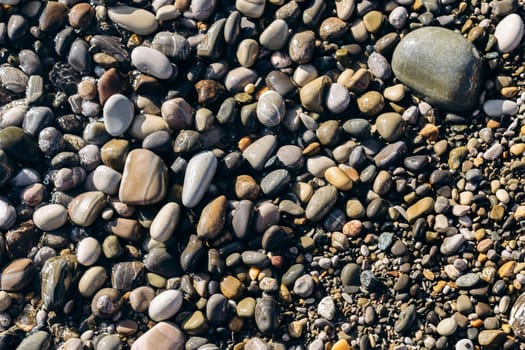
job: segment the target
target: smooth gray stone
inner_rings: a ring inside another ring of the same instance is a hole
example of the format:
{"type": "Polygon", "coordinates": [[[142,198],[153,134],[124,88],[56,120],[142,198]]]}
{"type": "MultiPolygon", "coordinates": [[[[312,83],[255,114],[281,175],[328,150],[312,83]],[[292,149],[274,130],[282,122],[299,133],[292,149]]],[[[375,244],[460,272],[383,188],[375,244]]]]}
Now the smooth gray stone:
{"type": "Polygon", "coordinates": [[[407,34],[403,40],[397,45],[392,58],[392,68],[395,75],[398,79],[430,103],[438,107],[454,111],[463,111],[473,108],[476,103],[481,84],[481,72],[482,68],[479,55],[473,45],[459,34],[451,30],[438,27],[424,27],[407,34]]]}
{"type": "Polygon", "coordinates": [[[276,136],[272,135],[267,135],[258,139],[245,149],[242,154],[243,156],[254,169],[258,171],[262,170],[266,161],[271,155],[276,148],[277,140],[276,136]]]}
{"type": "Polygon", "coordinates": [[[155,77],[159,79],[167,79],[171,77],[173,73],[173,67],[167,56],[155,49],[143,46],[139,46],[134,49],[131,54],[131,60],[133,65],[140,71],[144,73],[155,77]]]}
{"type": "Polygon", "coordinates": [[[91,56],[89,52],[89,46],[87,42],[82,39],[76,39],[71,46],[68,57],[68,62],[71,67],[76,71],[80,73],[88,71],[91,68],[92,62],[91,56]]]}
{"type": "Polygon", "coordinates": [[[246,200],[242,200],[238,203],[238,207],[232,211],[232,224],[233,234],[240,239],[244,239],[249,238],[249,236],[252,231],[249,227],[251,220],[253,209],[253,202],[246,200]]]}
{"type": "Polygon", "coordinates": [[[15,350],[46,350],[50,347],[51,343],[51,339],[50,334],[44,331],[38,331],[26,337],[15,350]]]}
{"type": "Polygon", "coordinates": [[[214,176],[217,168],[217,159],[212,151],[204,151],[194,156],[188,163],[185,175],[183,187],[182,198],[183,205],[189,208],[195,207],[205,195],[214,176]]]}
{"type": "Polygon", "coordinates": [[[330,185],[319,188],[313,195],[308,204],[306,208],[306,218],[314,222],[320,221],[332,208],[335,204],[337,200],[338,190],[334,187],[330,185]]]}

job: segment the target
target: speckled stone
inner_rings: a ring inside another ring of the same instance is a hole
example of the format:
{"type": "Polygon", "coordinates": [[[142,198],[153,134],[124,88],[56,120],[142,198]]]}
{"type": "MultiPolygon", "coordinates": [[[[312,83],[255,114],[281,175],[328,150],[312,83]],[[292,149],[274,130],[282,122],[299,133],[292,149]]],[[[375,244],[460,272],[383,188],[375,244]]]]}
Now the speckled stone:
{"type": "Polygon", "coordinates": [[[481,85],[481,65],[479,55],[471,43],[459,34],[447,29],[436,27],[424,27],[407,34],[395,49],[392,59],[392,69],[398,79],[435,106],[454,111],[461,111],[471,109],[477,101],[478,92],[481,85]]]}

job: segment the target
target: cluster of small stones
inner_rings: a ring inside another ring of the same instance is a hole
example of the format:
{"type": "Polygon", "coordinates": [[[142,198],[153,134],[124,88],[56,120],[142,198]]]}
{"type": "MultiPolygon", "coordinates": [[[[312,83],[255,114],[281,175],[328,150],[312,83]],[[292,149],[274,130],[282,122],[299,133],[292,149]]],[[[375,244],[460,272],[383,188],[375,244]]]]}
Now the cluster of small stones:
{"type": "Polygon", "coordinates": [[[525,107],[523,42],[525,3],[521,0],[335,0],[135,0],[127,3],[110,0],[81,1],[0,0],[0,348],[27,350],[161,350],[255,350],[444,349],[471,350],[477,348],[522,349],[525,332],[525,279],[525,107]]]}

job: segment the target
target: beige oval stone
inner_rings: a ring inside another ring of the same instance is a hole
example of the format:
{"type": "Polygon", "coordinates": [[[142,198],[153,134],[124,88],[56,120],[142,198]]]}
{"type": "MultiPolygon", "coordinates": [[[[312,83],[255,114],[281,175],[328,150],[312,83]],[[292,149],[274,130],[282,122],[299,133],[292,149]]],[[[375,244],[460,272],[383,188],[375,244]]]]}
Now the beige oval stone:
{"type": "Polygon", "coordinates": [[[132,151],[128,154],[124,168],[123,175],[119,191],[119,199],[123,202],[129,204],[147,205],[159,202],[165,197],[167,182],[167,168],[162,159],[154,153],[145,149],[137,149],[132,151]]]}
{"type": "Polygon", "coordinates": [[[168,240],[173,234],[175,230],[179,220],[181,210],[179,204],[173,202],[169,202],[164,205],[159,211],[153,220],[150,227],[150,237],[157,241],[164,242],[168,240]]]}
{"type": "Polygon", "coordinates": [[[65,207],[59,204],[49,204],[38,208],[33,214],[33,221],[36,226],[43,231],[50,231],[55,230],[63,226],[67,221],[67,211],[65,207]]]}
{"type": "Polygon", "coordinates": [[[68,213],[71,220],[74,224],[85,227],[92,225],[95,221],[106,204],[105,195],[104,193],[97,191],[89,191],[81,194],[75,197],[70,203],[68,209],[68,213]]]}
{"type": "Polygon", "coordinates": [[[141,140],[145,138],[149,135],[157,131],[166,131],[170,132],[169,126],[165,120],[161,117],[153,115],[145,114],[139,114],[134,118],[132,123],[127,132],[130,135],[134,138],[141,140]]]}
{"type": "Polygon", "coordinates": [[[338,167],[334,166],[327,169],[324,174],[325,179],[331,184],[335,187],[341,191],[350,191],[353,185],[352,181],[345,172],[338,167]]]}
{"type": "Polygon", "coordinates": [[[179,350],[183,350],[186,339],[183,333],[174,323],[168,322],[159,322],[135,341],[130,350],[158,350],[162,349],[179,350]]]}
{"type": "Polygon", "coordinates": [[[82,296],[87,298],[91,297],[103,286],[106,281],[108,277],[106,270],[101,266],[93,266],[84,272],[79,281],[78,286],[78,291],[82,296]]]}
{"type": "Polygon", "coordinates": [[[124,5],[119,5],[108,8],[108,17],[114,22],[118,24],[125,29],[139,35],[148,35],[154,32],[158,28],[158,24],[154,14],[146,10],[124,5]]]}
{"type": "Polygon", "coordinates": [[[404,85],[402,84],[395,84],[395,85],[387,87],[383,92],[383,96],[388,100],[394,102],[400,102],[405,96],[405,94],[406,90],[404,85]]]}

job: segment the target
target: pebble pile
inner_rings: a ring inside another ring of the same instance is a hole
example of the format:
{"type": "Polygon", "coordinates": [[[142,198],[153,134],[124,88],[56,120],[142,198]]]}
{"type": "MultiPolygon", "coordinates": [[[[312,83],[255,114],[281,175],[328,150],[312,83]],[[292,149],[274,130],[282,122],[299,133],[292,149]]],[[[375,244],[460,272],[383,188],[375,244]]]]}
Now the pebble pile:
{"type": "Polygon", "coordinates": [[[525,1],[521,0],[137,0],[122,2],[115,0],[0,0],[0,349],[59,350],[294,350],[525,349],[525,80],[524,35],[525,1]]]}

